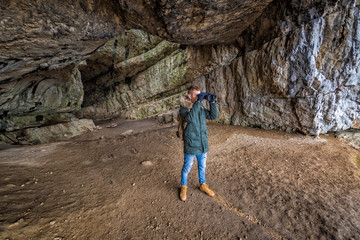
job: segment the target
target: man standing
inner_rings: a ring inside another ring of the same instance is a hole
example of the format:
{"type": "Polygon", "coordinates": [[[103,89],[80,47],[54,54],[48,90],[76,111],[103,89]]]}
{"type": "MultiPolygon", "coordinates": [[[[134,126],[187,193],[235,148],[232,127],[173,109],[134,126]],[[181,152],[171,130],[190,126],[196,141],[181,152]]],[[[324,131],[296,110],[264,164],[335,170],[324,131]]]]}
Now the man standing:
{"type": "Polygon", "coordinates": [[[200,185],[200,189],[210,196],[215,196],[214,192],[207,186],[205,178],[205,173],[207,152],[209,151],[208,140],[208,134],[206,126],[206,119],[213,120],[217,118],[217,105],[215,101],[216,95],[201,92],[199,87],[193,86],[188,89],[188,97],[193,104],[191,110],[185,107],[180,107],[180,115],[187,124],[183,134],[184,144],[184,162],[181,175],[181,182],[180,199],[185,202],[186,198],[187,184],[188,173],[190,172],[195,156],[196,156],[198,163],[198,172],[200,185]],[[205,99],[210,102],[210,111],[203,107],[201,103],[205,99]]]}

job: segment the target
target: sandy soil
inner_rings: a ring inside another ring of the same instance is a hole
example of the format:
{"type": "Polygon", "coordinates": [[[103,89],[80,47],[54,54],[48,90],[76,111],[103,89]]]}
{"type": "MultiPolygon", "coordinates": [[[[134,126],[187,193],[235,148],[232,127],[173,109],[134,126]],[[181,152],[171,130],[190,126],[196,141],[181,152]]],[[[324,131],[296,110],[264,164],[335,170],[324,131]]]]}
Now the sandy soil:
{"type": "Polygon", "coordinates": [[[207,183],[217,193],[213,199],[198,189],[197,166],[195,162],[188,181],[188,199],[185,203],[179,200],[180,173],[183,159],[182,143],[175,135],[176,127],[168,125],[160,126],[150,120],[138,121],[120,121],[112,128],[106,128],[109,122],[102,123],[103,129],[92,132],[65,142],[23,147],[1,147],[0,156],[0,239],[283,239],[360,239],[360,171],[353,160],[360,157],[360,152],[340,142],[332,136],[323,136],[318,139],[301,135],[208,123],[210,150],[207,163],[207,183]]]}

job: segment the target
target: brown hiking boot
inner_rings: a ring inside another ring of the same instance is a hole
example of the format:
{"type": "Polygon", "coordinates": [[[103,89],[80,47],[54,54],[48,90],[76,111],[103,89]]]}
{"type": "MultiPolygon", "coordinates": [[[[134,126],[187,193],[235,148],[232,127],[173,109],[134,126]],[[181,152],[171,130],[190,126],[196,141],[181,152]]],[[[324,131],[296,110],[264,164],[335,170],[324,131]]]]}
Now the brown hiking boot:
{"type": "Polygon", "coordinates": [[[185,185],[181,185],[180,195],[180,199],[183,201],[187,200],[186,199],[187,186],[185,185]]]}
{"type": "Polygon", "coordinates": [[[204,192],[210,196],[212,197],[215,196],[215,193],[208,187],[206,183],[204,183],[200,185],[200,190],[204,192]]]}

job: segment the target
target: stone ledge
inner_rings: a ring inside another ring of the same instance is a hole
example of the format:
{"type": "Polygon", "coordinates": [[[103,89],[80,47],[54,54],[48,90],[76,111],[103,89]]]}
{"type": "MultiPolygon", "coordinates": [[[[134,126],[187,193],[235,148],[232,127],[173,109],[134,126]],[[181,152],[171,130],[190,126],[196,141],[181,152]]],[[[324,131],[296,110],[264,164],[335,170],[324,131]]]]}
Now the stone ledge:
{"type": "Polygon", "coordinates": [[[53,142],[66,140],[73,137],[80,135],[86,132],[91,131],[96,127],[93,121],[89,119],[81,119],[79,120],[74,120],[70,122],[40,127],[30,128],[10,132],[0,133],[0,143],[21,144],[27,145],[48,143],[53,142]]]}

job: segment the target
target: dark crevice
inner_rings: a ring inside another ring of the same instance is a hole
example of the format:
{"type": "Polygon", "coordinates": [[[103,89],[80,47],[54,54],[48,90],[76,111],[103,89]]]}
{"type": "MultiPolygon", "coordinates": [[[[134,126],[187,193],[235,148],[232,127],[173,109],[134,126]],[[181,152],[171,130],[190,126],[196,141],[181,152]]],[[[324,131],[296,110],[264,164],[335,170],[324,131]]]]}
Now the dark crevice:
{"type": "Polygon", "coordinates": [[[131,82],[132,78],[130,77],[126,77],[125,80],[125,84],[129,85],[131,82]]]}
{"type": "Polygon", "coordinates": [[[125,59],[128,59],[129,55],[129,47],[127,46],[125,46],[125,59]]]}
{"type": "Polygon", "coordinates": [[[112,59],[111,70],[113,70],[116,63],[115,63],[117,51],[118,45],[118,41],[119,40],[115,39],[113,47],[112,59]]]}
{"type": "MultiPolygon", "coordinates": [[[[161,23],[161,28],[165,31],[165,35],[170,36],[170,35],[166,26],[165,22],[163,18],[161,8],[163,8],[159,5],[161,4],[160,2],[162,1],[155,1],[155,9],[156,7],[155,15],[157,22],[161,23]]],[[[162,36],[160,37],[164,37],[166,36],[162,36]]]]}
{"type": "Polygon", "coordinates": [[[44,118],[44,116],[43,115],[40,115],[36,116],[36,121],[38,122],[43,120],[44,118]]]}

